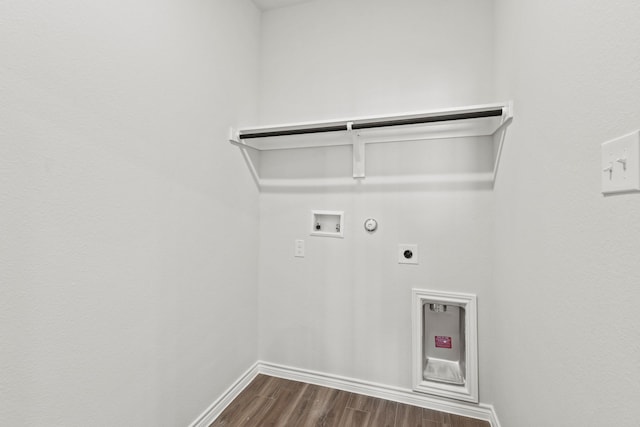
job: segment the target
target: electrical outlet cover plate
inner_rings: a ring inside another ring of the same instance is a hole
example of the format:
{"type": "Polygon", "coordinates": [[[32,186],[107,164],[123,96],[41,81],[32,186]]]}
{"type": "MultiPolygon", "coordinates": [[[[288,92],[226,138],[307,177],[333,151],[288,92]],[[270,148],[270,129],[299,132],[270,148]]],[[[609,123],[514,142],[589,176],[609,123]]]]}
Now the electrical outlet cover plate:
{"type": "Polygon", "coordinates": [[[418,244],[398,244],[398,263],[403,264],[418,264],[418,244]],[[411,256],[406,258],[405,251],[411,251],[411,256]]]}
{"type": "Polygon", "coordinates": [[[640,131],[636,131],[616,139],[602,143],[601,147],[602,167],[602,193],[606,194],[633,191],[640,191],[640,131]]]}
{"type": "Polygon", "coordinates": [[[305,256],[305,244],[304,240],[298,240],[295,240],[295,250],[294,254],[295,257],[304,258],[305,256]]]}

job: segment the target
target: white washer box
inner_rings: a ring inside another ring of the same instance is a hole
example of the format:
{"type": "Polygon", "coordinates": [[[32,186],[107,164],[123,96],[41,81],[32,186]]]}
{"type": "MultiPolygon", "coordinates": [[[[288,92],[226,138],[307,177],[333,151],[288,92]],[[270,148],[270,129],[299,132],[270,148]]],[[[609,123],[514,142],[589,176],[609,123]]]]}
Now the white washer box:
{"type": "Polygon", "coordinates": [[[344,211],[312,210],[311,217],[311,229],[310,234],[314,236],[333,237],[343,238],[344,234],[344,211]]]}

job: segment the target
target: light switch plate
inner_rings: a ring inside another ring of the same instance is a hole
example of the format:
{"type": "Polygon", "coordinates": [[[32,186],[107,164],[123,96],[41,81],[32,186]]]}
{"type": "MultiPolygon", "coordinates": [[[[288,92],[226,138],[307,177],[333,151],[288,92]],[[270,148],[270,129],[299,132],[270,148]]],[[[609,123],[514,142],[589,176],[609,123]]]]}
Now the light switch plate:
{"type": "Polygon", "coordinates": [[[301,258],[305,257],[305,244],[304,240],[295,240],[295,257],[299,257],[301,258]]]}
{"type": "Polygon", "coordinates": [[[418,264],[418,244],[398,244],[398,263],[403,264],[418,264]]]}
{"type": "Polygon", "coordinates": [[[640,131],[636,131],[627,135],[602,143],[601,148],[602,166],[601,170],[602,176],[602,193],[607,194],[634,191],[640,191],[640,131]]]}

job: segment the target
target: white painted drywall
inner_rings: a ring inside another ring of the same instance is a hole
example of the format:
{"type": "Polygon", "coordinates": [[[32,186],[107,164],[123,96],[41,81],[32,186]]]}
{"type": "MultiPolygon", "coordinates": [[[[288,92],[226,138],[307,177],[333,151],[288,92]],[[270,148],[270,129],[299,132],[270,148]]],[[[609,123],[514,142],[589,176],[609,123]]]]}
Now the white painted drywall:
{"type": "Polygon", "coordinates": [[[490,327],[483,330],[493,344],[483,356],[491,371],[491,380],[484,388],[487,397],[494,403],[503,426],[637,426],[640,418],[640,313],[638,306],[640,291],[640,193],[607,197],[600,195],[600,143],[640,128],[640,25],[640,4],[636,1],[538,1],[520,2],[496,1],[497,85],[499,97],[515,99],[516,117],[508,133],[496,187],[496,276],[490,299],[493,317],[490,327]]]}
{"type": "MultiPolygon", "coordinates": [[[[260,196],[260,358],[266,361],[397,386],[411,387],[411,287],[478,293],[479,297],[481,353],[483,349],[484,299],[492,279],[492,192],[483,187],[434,185],[427,189],[417,186],[366,186],[354,188],[302,188],[263,192],[260,196]],[[345,210],[344,239],[310,237],[310,210],[345,210]],[[419,244],[420,265],[398,265],[397,246],[400,242],[419,244]],[[294,258],[294,239],[306,239],[306,258],[294,258]],[[378,219],[379,231],[367,235],[362,224],[367,217],[378,219]]],[[[263,13],[260,115],[263,124],[393,113],[493,102],[493,10],[491,1],[356,1],[313,2],[263,13]]],[[[478,148],[487,142],[458,140],[367,146],[367,177],[419,174],[451,180],[451,175],[491,170],[490,147],[478,148]]],[[[264,178],[290,180],[350,177],[351,155],[350,147],[262,152],[260,170],[264,178]]]]}
{"type": "Polygon", "coordinates": [[[177,426],[189,424],[257,359],[257,317],[256,312],[258,205],[257,190],[237,149],[226,143],[227,127],[239,121],[254,122],[256,107],[259,12],[249,0],[179,1],[115,0],[110,2],[13,0],[0,2],[0,287],[0,424],[10,426],[177,426]]]}
{"type": "Polygon", "coordinates": [[[313,1],[311,0],[252,0],[254,4],[262,10],[276,9],[277,8],[285,7],[301,3],[307,1],[313,1]]]}
{"type": "Polygon", "coordinates": [[[324,0],[263,12],[260,118],[263,124],[393,113],[487,103],[493,96],[493,39],[491,35],[492,0],[457,0],[444,2],[432,0],[368,0],[324,0]]]}

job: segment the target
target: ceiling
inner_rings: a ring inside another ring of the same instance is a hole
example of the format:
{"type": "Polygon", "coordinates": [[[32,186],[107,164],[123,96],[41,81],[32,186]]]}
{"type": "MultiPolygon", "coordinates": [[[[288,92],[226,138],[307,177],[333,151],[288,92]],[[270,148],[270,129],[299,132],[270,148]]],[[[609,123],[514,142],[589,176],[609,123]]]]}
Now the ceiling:
{"type": "Polygon", "coordinates": [[[265,10],[275,9],[278,8],[307,2],[312,0],[253,0],[254,4],[264,11],[265,10]]]}

